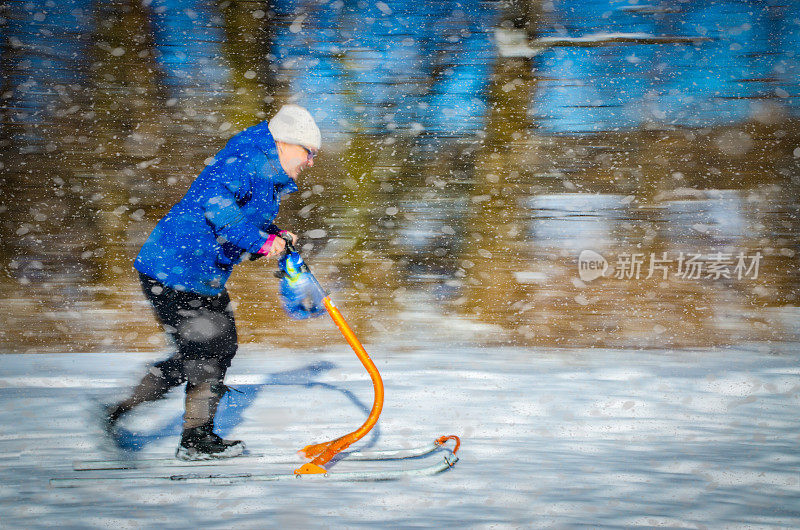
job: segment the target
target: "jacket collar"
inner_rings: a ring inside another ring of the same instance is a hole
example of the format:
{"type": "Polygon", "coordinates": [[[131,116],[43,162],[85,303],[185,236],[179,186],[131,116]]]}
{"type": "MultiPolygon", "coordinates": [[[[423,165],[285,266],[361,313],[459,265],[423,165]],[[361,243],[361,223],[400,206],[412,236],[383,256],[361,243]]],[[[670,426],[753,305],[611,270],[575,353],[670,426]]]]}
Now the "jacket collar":
{"type": "Polygon", "coordinates": [[[281,166],[276,143],[269,130],[267,121],[264,121],[250,129],[259,148],[265,153],[272,165],[275,171],[274,180],[275,188],[281,196],[298,191],[298,187],[295,182],[285,171],[281,166]]]}

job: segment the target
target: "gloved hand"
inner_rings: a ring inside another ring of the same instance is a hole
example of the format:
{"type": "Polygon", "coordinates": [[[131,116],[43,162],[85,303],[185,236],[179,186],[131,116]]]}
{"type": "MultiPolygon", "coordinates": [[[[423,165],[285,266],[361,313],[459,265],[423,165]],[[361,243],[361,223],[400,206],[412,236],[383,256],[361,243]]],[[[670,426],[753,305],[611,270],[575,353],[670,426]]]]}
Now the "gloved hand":
{"type": "Polygon", "coordinates": [[[283,252],[286,246],[285,235],[290,235],[294,246],[297,242],[297,235],[285,230],[280,232],[280,236],[270,235],[264,244],[258,252],[258,254],[265,256],[273,256],[282,252],[283,252]]]}
{"type": "Polygon", "coordinates": [[[280,295],[286,312],[294,319],[303,319],[317,316],[325,312],[323,300],[326,295],[314,277],[304,267],[304,263],[299,253],[295,252],[287,252],[280,258],[278,263],[281,273],[280,295]]]}

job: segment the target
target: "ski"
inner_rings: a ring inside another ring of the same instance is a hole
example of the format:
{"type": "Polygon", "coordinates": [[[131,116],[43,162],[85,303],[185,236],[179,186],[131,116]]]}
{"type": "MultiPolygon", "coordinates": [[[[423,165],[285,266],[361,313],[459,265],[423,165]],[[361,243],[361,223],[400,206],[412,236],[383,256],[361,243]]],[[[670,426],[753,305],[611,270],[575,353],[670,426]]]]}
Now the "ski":
{"type": "MultiPolygon", "coordinates": [[[[73,470],[78,471],[139,469],[170,467],[186,467],[232,465],[241,464],[269,464],[292,465],[302,464],[304,460],[288,458],[284,455],[261,453],[252,453],[226,459],[214,459],[194,461],[185,461],[172,457],[159,457],[103,460],[77,460],[73,462],[73,470]]],[[[439,450],[449,450],[435,443],[431,443],[416,448],[373,451],[355,451],[341,454],[340,459],[350,461],[371,461],[404,460],[425,457],[439,450]]]]}
{"type": "Polygon", "coordinates": [[[321,474],[298,475],[293,473],[252,473],[248,472],[232,473],[196,473],[141,475],[132,476],[123,474],[113,476],[58,478],[50,479],[50,486],[57,488],[67,488],[115,483],[119,484],[143,486],[162,484],[166,482],[199,484],[230,485],[248,482],[265,482],[295,480],[316,480],[362,482],[385,481],[397,480],[402,478],[434,475],[452,468],[459,459],[449,449],[443,459],[429,466],[413,469],[374,471],[332,472],[321,474]]]}

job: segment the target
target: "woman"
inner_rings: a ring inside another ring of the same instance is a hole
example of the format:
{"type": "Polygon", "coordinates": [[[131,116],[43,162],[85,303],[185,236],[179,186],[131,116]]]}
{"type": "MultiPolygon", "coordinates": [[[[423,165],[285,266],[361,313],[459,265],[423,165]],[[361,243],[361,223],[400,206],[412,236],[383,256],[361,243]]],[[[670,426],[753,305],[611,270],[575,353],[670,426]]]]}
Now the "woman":
{"type": "Polygon", "coordinates": [[[112,433],[119,418],[139,404],[161,398],[172,388],[186,382],[186,394],[183,430],[176,457],[188,460],[231,457],[244,453],[244,443],[238,440],[224,440],[213,432],[216,408],[227,388],[224,384],[225,373],[237,351],[237,332],[229,297],[225,285],[234,265],[245,259],[276,255],[283,251],[286,242],[279,235],[285,233],[273,224],[282,196],[297,190],[295,180],[305,168],[313,166],[313,159],[321,146],[321,134],[313,118],[307,110],[296,105],[286,105],[268,122],[263,122],[234,136],[195,180],[183,198],[159,221],[135,260],[144,294],[151,302],[164,329],[178,348],[172,356],[153,365],[127,399],[106,408],[106,429],[112,433]]]}

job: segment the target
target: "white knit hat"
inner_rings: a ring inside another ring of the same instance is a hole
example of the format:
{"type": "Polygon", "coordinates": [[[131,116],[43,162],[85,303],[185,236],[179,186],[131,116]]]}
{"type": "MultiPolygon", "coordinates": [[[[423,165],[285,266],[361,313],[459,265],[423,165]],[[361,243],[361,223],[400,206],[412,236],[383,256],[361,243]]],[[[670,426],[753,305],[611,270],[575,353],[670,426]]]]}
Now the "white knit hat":
{"type": "Polygon", "coordinates": [[[274,140],[302,146],[308,149],[319,150],[321,146],[321,133],[309,111],[299,105],[290,104],[282,106],[267,125],[274,140]]]}

